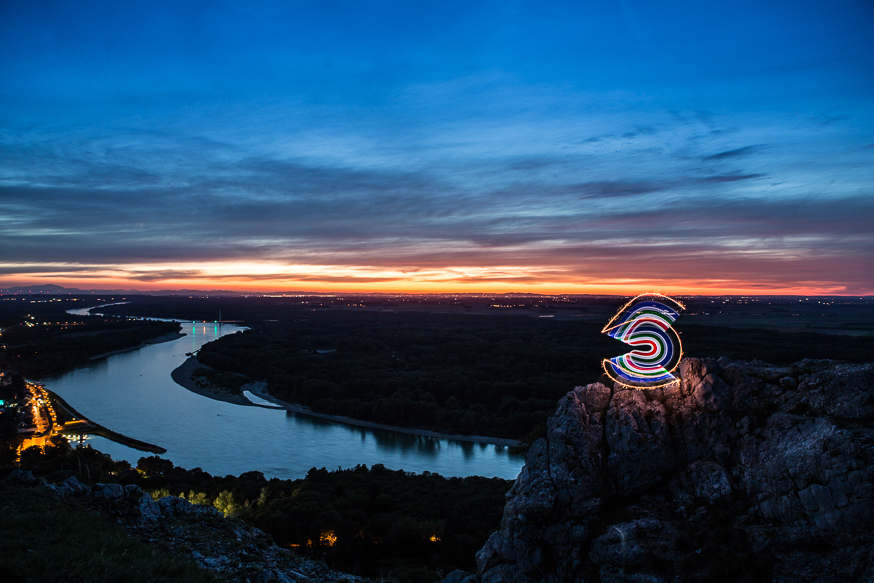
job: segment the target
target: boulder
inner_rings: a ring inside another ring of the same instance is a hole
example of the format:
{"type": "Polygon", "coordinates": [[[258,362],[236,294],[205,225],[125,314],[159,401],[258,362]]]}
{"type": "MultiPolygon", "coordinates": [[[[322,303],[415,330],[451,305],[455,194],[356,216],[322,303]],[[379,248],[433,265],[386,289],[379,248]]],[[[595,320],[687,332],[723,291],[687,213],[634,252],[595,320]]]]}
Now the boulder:
{"type": "Polygon", "coordinates": [[[32,471],[16,469],[11,472],[7,477],[6,480],[13,484],[24,485],[35,485],[38,483],[39,479],[33,476],[32,471]]]}
{"type": "Polygon", "coordinates": [[[478,573],[467,580],[488,583],[525,580],[643,582],[710,579],[746,581],[824,582],[874,579],[874,518],[874,366],[806,360],[784,368],[761,362],[684,358],[678,368],[679,384],[652,390],[611,388],[599,383],[577,387],[560,400],[544,437],[533,444],[519,475],[508,495],[501,526],[477,554],[478,573]]]}
{"type": "Polygon", "coordinates": [[[98,483],[91,486],[91,494],[93,498],[102,498],[111,501],[119,501],[125,498],[126,492],[124,486],[117,484],[104,484],[98,483]]]}
{"type": "Polygon", "coordinates": [[[59,494],[64,497],[71,496],[82,496],[88,494],[90,490],[88,486],[79,481],[75,476],[70,476],[57,486],[59,494]]]}

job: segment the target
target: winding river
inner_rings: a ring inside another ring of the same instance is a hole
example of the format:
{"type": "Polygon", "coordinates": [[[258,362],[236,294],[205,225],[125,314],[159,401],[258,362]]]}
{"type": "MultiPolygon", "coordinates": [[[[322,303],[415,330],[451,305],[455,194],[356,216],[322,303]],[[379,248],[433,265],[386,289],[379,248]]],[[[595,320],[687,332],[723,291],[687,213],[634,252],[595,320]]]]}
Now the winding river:
{"type": "MultiPolygon", "coordinates": [[[[217,401],[191,392],[171,380],[171,372],[186,360],[186,354],[219,337],[240,330],[237,326],[206,323],[182,323],[184,337],[105,357],[88,366],[45,381],[46,388],[58,394],[83,415],[104,427],[168,449],[163,456],[179,466],[190,468],[198,467],[214,475],[238,474],[258,469],[268,478],[301,478],[313,467],[333,469],[376,464],[418,473],[428,471],[446,476],[476,475],[514,479],[524,463],[524,457],[510,455],[507,447],[411,435],[385,430],[367,429],[319,419],[303,414],[252,406],[243,406],[217,401]]],[[[100,437],[90,437],[87,442],[116,459],[125,459],[135,465],[139,458],[148,455],[100,437]]],[[[70,312],[87,314],[87,309],[70,312]]]]}

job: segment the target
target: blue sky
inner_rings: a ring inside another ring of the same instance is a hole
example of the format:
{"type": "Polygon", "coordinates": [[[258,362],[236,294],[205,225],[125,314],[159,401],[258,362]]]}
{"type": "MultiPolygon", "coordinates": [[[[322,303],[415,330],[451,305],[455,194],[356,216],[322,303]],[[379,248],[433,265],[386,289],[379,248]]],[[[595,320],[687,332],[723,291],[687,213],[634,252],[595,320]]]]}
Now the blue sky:
{"type": "Polygon", "coordinates": [[[618,292],[691,290],[874,294],[874,4],[868,2],[672,3],[624,2],[525,3],[206,2],[0,3],[0,284],[64,283],[84,287],[215,287],[245,289],[311,289],[618,292]]]}

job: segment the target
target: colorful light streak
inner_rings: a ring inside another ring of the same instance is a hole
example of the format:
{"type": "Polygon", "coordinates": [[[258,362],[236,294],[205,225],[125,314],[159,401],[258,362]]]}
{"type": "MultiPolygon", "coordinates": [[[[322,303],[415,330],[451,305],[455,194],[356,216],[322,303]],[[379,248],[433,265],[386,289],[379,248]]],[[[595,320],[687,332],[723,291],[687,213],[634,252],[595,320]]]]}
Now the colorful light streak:
{"type": "Polygon", "coordinates": [[[646,293],[636,297],[624,305],[601,332],[636,348],[632,352],[602,361],[605,371],[615,383],[638,388],[655,388],[679,382],[671,373],[678,365],[682,356],[682,347],[679,337],[672,326],[684,305],[666,296],[656,293],[646,293]]]}

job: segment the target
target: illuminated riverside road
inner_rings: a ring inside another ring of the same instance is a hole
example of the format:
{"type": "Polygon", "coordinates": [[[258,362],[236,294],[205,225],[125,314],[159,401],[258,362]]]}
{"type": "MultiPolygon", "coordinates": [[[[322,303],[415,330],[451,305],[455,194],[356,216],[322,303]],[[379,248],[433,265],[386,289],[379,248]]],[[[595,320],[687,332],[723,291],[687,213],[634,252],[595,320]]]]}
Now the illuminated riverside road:
{"type": "MultiPolygon", "coordinates": [[[[202,344],[241,329],[233,325],[223,325],[182,323],[186,337],[110,356],[88,366],[45,381],[46,388],[56,393],[88,419],[118,433],[166,448],[168,452],[161,456],[189,469],[198,467],[214,475],[238,474],[254,470],[262,471],[266,477],[301,478],[313,467],[342,468],[381,463],[389,468],[417,472],[429,471],[447,476],[483,475],[514,479],[524,463],[524,457],[509,455],[506,447],[424,437],[383,430],[373,430],[330,422],[290,412],[220,402],[192,393],[171,380],[171,372],[186,360],[185,352],[195,352],[202,344]]],[[[91,437],[86,442],[117,459],[126,459],[134,465],[140,457],[150,455],[99,437],[91,437]]]]}

